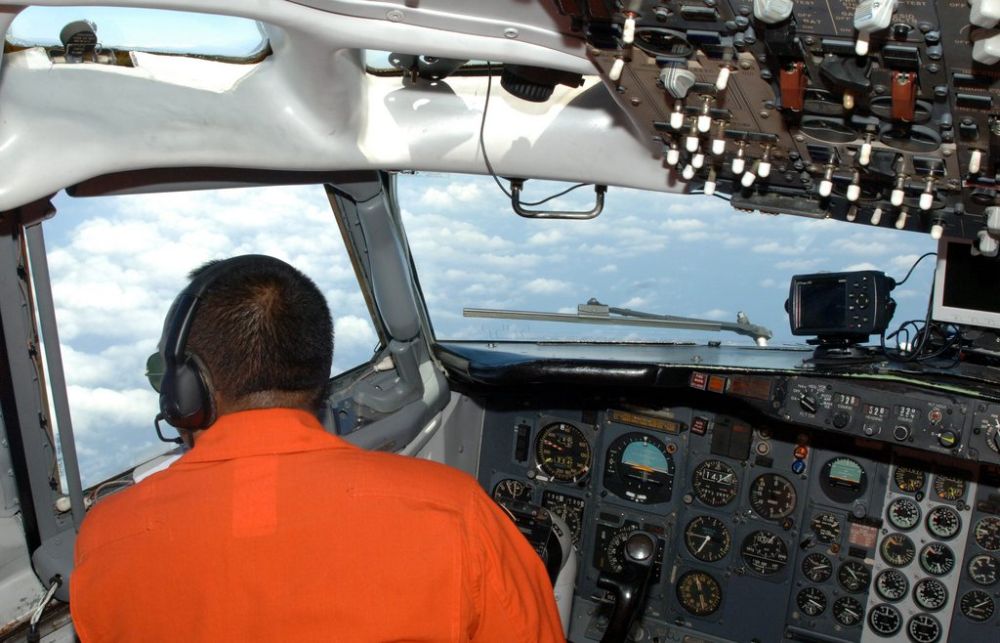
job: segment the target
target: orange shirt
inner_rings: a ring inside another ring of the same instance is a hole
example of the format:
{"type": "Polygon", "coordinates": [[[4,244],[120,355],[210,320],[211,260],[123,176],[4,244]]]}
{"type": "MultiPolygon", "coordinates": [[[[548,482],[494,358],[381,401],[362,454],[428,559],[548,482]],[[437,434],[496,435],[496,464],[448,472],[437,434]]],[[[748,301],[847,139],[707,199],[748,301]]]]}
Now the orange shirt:
{"type": "Polygon", "coordinates": [[[496,641],[501,642],[564,641],[551,587],[540,559],[513,524],[465,473],[427,461],[361,450],[328,433],[308,412],[268,408],[222,416],[174,466],[96,504],[84,522],[76,544],[76,566],[71,578],[71,610],[81,641],[226,641],[496,641]]]}

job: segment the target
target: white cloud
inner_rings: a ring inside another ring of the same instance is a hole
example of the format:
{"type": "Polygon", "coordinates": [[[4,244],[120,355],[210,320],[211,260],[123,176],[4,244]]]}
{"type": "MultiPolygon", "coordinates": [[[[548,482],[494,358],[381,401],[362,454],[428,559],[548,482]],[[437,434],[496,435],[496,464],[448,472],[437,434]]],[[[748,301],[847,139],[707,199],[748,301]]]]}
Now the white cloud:
{"type": "Polygon", "coordinates": [[[696,315],[695,317],[713,320],[724,320],[731,317],[735,319],[735,317],[728,311],[718,308],[714,308],[696,315]]]}
{"type": "Polygon", "coordinates": [[[636,296],[631,298],[622,304],[621,307],[626,308],[641,309],[649,304],[649,299],[644,297],[636,296]]]}
{"type": "Polygon", "coordinates": [[[825,261],[825,259],[819,258],[812,258],[808,259],[799,259],[779,261],[775,265],[776,269],[787,270],[792,270],[799,271],[812,270],[825,261]]]}
{"type": "Polygon", "coordinates": [[[674,232],[698,230],[704,229],[706,225],[702,220],[686,218],[684,219],[669,219],[663,222],[660,226],[662,229],[674,232]]]}
{"type": "Polygon", "coordinates": [[[885,254],[889,251],[889,246],[882,242],[865,239],[863,235],[855,235],[848,238],[834,239],[831,244],[832,247],[845,253],[866,256],[873,256],[885,254]]]}
{"type": "Polygon", "coordinates": [[[536,233],[528,238],[528,243],[531,245],[551,245],[563,241],[564,237],[563,233],[557,229],[552,229],[550,230],[536,233]]]}
{"type": "Polygon", "coordinates": [[[566,291],[571,288],[571,284],[557,279],[537,278],[526,283],[523,287],[529,292],[539,294],[551,294],[566,291]]]}
{"type": "Polygon", "coordinates": [[[842,268],[841,270],[847,272],[854,271],[858,271],[879,270],[878,266],[869,262],[864,262],[860,263],[851,264],[842,268]]]}
{"type": "Polygon", "coordinates": [[[755,245],[752,249],[754,253],[760,253],[786,255],[795,255],[799,254],[803,251],[794,245],[775,241],[768,242],[755,245]]]}
{"type": "Polygon", "coordinates": [[[603,273],[612,273],[618,271],[618,266],[615,264],[606,264],[597,271],[603,273]]]}

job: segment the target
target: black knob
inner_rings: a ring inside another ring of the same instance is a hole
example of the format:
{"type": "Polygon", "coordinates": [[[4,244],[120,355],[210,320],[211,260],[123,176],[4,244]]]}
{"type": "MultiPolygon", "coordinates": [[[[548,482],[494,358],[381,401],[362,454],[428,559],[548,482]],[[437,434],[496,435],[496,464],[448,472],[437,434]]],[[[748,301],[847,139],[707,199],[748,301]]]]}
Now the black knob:
{"type": "Polygon", "coordinates": [[[834,426],[838,429],[843,429],[849,424],[851,417],[849,413],[843,411],[839,411],[834,414],[832,421],[834,426]]]}
{"type": "Polygon", "coordinates": [[[938,441],[941,446],[947,448],[954,448],[958,443],[958,437],[955,432],[948,430],[942,430],[938,436],[938,441]]]}
{"type": "Polygon", "coordinates": [[[628,537],[625,547],[626,554],[633,560],[637,562],[641,562],[645,561],[651,557],[655,550],[655,544],[653,540],[648,534],[637,532],[628,537]]]}

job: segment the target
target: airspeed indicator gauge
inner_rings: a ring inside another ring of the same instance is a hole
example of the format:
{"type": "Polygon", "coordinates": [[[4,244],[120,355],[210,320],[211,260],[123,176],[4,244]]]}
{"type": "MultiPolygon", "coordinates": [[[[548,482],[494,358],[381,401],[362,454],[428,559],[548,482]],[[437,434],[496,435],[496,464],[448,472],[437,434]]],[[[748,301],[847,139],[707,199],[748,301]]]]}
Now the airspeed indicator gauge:
{"type": "Polygon", "coordinates": [[[590,470],[592,455],[590,445],[584,433],[575,425],[565,422],[556,422],[543,427],[536,438],[535,452],[537,467],[542,474],[560,482],[575,482],[584,478],[590,470]]]}
{"type": "Polygon", "coordinates": [[[662,441],[645,433],[633,432],[621,436],[612,442],[607,452],[604,476],[604,486],[617,496],[637,503],[648,504],[667,502],[671,497],[675,472],[675,466],[673,458],[662,441]]]}
{"type": "Polygon", "coordinates": [[[720,507],[728,504],[737,496],[739,488],[739,479],[735,470],[723,460],[704,460],[694,469],[692,477],[692,489],[696,497],[704,504],[714,507],[720,507]]]}

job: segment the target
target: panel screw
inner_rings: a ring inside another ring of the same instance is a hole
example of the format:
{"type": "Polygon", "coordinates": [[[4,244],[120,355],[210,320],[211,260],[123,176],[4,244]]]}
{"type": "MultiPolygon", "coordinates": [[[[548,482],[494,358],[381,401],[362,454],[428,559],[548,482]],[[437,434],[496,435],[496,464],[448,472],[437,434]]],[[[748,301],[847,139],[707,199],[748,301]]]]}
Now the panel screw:
{"type": "Polygon", "coordinates": [[[394,9],[387,12],[386,17],[388,21],[395,22],[401,22],[404,18],[404,13],[398,9],[394,9]]]}
{"type": "Polygon", "coordinates": [[[509,27],[504,30],[504,34],[506,38],[513,39],[519,37],[519,31],[515,28],[509,27]]]}

